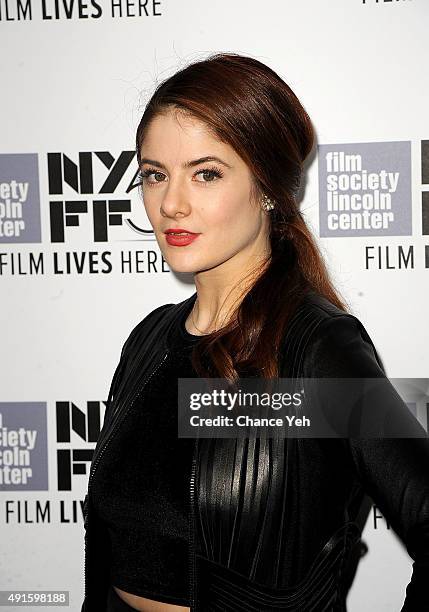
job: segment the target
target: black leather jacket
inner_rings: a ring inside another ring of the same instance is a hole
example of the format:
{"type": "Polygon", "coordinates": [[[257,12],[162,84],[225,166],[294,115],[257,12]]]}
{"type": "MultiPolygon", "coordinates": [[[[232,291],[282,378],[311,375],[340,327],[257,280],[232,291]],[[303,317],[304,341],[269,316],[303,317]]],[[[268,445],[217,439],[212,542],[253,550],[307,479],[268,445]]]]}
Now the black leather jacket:
{"type": "MultiPolygon", "coordinates": [[[[412,579],[407,587],[405,602],[397,605],[402,612],[420,612],[429,608],[429,442],[422,428],[425,438],[360,438],[286,438],[281,440],[233,439],[196,439],[189,485],[191,520],[189,563],[191,611],[261,611],[338,612],[346,610],[345,598],[360,550],[360,535],[371,501],[375,502],[414,559],[412,579]]],[[[310,291],[289,323],[279,358],[281,377],[385,377],[384,369],[371,340],[359,319],[342,311],[320,295],[310,291]]],[[[93,456],[88,486],[106,447],[128,408],[167,355],[166,334],[169,326],[176,323],[184,308],[190,310],[196,298],[195,294],[178,304],[166,304],[155,309],[133,329],[125,344],[111,384],[104,422],[93,456]]],[[[88,493],[84,505],[85,527],[85,598],[80,612],[104,612],[109,580],[109,553],[108,536],[94,514],[88,493]]]]}

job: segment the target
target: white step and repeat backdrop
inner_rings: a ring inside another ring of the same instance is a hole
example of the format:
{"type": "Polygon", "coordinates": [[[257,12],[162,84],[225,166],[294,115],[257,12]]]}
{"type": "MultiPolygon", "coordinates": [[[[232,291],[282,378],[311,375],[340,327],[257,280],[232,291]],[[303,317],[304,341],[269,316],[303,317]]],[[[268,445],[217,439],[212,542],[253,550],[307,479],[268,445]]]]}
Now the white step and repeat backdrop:
{"type": "MultiPolygon", "coordinates": [[[[155,306],[190,296],[195,287],[169,270],[153,238],[134,181],[137,168],[133,150],[135,131],[144,105],[158,82],[189,62],[223,50],[251,55],[273,67],[295,91],[314,121],[318,144],[308,166],[301,206],[341,291],[372,336],[390,377],[428,377],[429,186],[428,43],[429,4],[424,0],[319,0],[183,2],[171,0],[0,0],[1,89],[0,104],[0,269],[1,296],[0,517],[2,552],[0,559],[1,589],[69,590],[71,611],[79,611],[83,595],[83,531],[82,508],[92,452],[103,415],[110,381],[123,342],[132,327],[155,306]],[[329,211],[328,181],[347,181],[351,171],[342,164],[345,154],[354,155],[361,185],[356,188],[367,204],[367,230],[339,229],[329,211]],[[386,203],[385,224],[376,223],[380,203],[386,203]]],[[[369,549],[360,566],[348,600],[350,612],[399,610],[411,572],[411,560],[377,507],[372,508],[363,536],[369,549]]],[[[426,428],[428,405],[414,406],[426,428]]]]}

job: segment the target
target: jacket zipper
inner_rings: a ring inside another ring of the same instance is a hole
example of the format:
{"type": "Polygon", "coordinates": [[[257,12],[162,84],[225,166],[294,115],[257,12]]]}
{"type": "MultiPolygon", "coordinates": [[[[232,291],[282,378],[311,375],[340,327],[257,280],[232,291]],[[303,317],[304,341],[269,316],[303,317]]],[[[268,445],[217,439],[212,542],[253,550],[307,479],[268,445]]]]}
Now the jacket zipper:
{"type": "MultiPolygon", "coordinates": [[[[91,468],[89,477],[86,498],[86,506],[88,506],[88,500],[90,485],[99,462],[120,423],[121,423],[132,407],[138,396],[152,377],[165,361],[169,352],[168,348],[164,353],[161,359],[136,392],[130,402],[128,407],[117,420],[105,441],[103,446],[100,450],[95,463],[91,468]]],[[[89,525],[87,524],[85,535],[84,569],[84,601],[85,603],[88,591],[87,588],[87,573],[86,568],[87,554],[86,535],[89,525]]],[[[85,523],[87,523],[87,515],[85,518],[85,523]]],[[[85,501],[84,503],[84,511],[85,509],[85,501]]]]}
{"type": "Polygon", "coordinates": [[[189,555],[189,566],[190,588],[190,612],[196,611],[195,579],[195,516],[194,512],[195,494],[195,483],[196,461],[197,438],[194,442],[191,473],[190,480],[190,532],[189,555]]]}

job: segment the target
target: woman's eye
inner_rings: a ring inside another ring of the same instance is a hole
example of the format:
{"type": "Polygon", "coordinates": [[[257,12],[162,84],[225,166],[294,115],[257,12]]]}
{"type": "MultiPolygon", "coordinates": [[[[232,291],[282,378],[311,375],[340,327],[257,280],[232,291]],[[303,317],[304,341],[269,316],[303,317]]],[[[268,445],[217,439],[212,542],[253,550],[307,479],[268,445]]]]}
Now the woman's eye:
{"type": "Polygon", "coordinates": [[[164,176],[162,172],[153,169],[149,169],[141,172],[140,175],[143,181],[148,182],[146,183],[152,184],[160,182],[162,182],[162,180],[158,180],[158,178],[164,176]],[[149,177],[151,176],[154,175],[155,179],[154,181],[149,181],[149,177]]]}
{"type": "Polygon", "coordinates": [[[205,177],[203,181],[197,181],[200,182],[214,182],[214,179],[221,178],[223,173],[219,170],[215,169],[203,169],[196,173],[196,175],[200,175],[205,177]]]}

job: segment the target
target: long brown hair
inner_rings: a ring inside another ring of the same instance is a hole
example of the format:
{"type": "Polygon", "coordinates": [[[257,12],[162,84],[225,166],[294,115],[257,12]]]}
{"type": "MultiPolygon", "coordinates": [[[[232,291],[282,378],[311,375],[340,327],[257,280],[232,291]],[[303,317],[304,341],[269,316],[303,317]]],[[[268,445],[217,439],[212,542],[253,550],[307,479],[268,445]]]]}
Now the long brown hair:
{"type": "Polygon", "coordinates": [[[234,382],[241,376],[278,377],[278,353],[287,324],[308,290],[314,290],[345,311],[349,309],[334,287],[316,243],[295,200],[303,174],[303,164],[313,147],[314,132],[310,118],[292,90],[271,68],[254,58],[233,53],[219,53],[188,65],[160,83],[147,104],[137,130],[136,139],[137,161],[141,167],[141,150],[146,131],[153,117],[175,108],[204,122],[220,140],[230,145],[247,164],[253,177],[253,193],[260,198],[264,192],[277,203],[270,213],[270,256],[237,304],[228,324],[219,330],[202,337],[193,349],[192,364],[199,376],[226,378],[234,382]]]}

